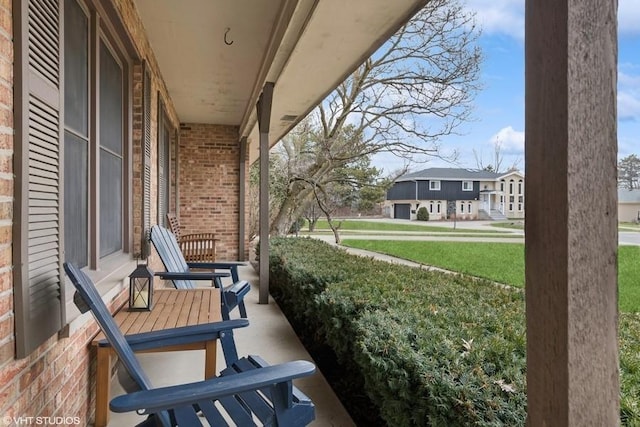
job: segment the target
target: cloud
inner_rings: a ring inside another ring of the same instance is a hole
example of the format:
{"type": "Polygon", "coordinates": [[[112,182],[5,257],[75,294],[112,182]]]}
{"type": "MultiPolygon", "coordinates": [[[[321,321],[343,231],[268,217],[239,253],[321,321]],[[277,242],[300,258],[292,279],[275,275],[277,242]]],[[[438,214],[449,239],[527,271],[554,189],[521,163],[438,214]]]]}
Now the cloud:
{"type": "MultiPolygon", "coordinates": [[[[519,40],[524,40],[525,4],[525,0],[467,0],[467,9],[476,13],[477,20],[483,29],[483,33],[491,35],[498,34],[508,35],[519,40]]],[[[640,34],[640,0],[619,0],[618,11],[618,24],[620,34],[640,34]]]]}
{"type": "Polygon", "coordinates": [[[640,74],[632,74],[628,73],[624,71],[619,71],[618,76],[618,89],[617,100],[618,116],[620,120],[629,121],[640,121],[640,74]]]}
{"type": "Polygon", "coordinates": [[[524,0],[467,0],[467,9],[476,13],[476,17],[485,34],[505,34],[520,40],[524,40],[524,0]]]}
{"type": "Polygon", "coordinates": [[[493,145],[498,141],[501,145],[501,150],[503,154],[516,154],[520,155],[524,153],[524,147],[525,135],[524,131],[516,131],[512,126],[508,126],[501,129],[495,134],[491,138],[489,142],[493,145]]]}
{"type": "Polygon", "coordinates": [[[618,18],[619,32],[622,34],[640,34],[640,1],[636,0],[619,0],[618,9],[618,18]]]}
{"type": "Polygon", "coordinates": [[[620,120],[640,120],[640,97],[636,96],[632,93],[620,90],[618,93],[618,116],[620,120]]]}

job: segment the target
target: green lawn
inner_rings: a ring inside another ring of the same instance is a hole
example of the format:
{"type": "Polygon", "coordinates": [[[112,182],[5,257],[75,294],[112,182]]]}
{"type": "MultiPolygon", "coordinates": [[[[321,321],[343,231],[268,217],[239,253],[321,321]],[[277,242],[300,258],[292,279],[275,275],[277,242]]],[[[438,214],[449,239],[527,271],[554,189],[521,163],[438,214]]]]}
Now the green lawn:
{"type": "MultiPolygon", "coordinates": [[[[454,242],[395,241],[344,239],[342,244],[349,247],[359,248],[387,254],[409,260],[471,275],[518,287],[524,287],[524,245],[517,243],[488,243],[454,242]]],[[[634,246],[619,246],[619,307],[622,312],[640,312],[640,247],[634,246]]]]}
{"type": "Polygon", "coordinates": [[[498,222],[489,224],[493,227],[506,228],[521,230],[524,230],[524,222],[521,220],[515,220],[517,221],[498,222]]]}
{"type": "MultiPolygon", "coordinates": [[[[347,231],[353,230],[364,231],[409,231],[428,232],[451,233],[475,233],[501,233],[501,231],[489,229],[485,230],[462,229],[460,228],[453,229],[452,226],[446,227],[440,226],[398,223],[381,222],[361,220],[341,220],[340,231],[347,231]]],[[[329,228],[327,220],[319,220],[316,225],[316,230],[328,230],[329,228]]],[[[305,224],[304,231],[308,229],[305,224]]]]}

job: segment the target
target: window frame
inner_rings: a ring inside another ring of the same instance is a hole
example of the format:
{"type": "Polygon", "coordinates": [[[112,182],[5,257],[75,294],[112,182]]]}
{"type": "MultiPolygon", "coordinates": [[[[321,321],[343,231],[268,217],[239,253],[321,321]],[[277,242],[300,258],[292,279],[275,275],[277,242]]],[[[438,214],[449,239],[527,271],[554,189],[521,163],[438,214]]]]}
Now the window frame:
{"type": "Polygon", "coordinates": [[[440,191],[441,189],[441,181],[439,180],[429,180],[429,190],[432,191],[440,191]]]}
{"type": "Polygon", "coordinates": [[[462,191],[473,191],[473,181],[465,180],[466,181],[462,181],[462,191]],[[467,185],[471,184],[470,185],[470,186],[467,185]]]}

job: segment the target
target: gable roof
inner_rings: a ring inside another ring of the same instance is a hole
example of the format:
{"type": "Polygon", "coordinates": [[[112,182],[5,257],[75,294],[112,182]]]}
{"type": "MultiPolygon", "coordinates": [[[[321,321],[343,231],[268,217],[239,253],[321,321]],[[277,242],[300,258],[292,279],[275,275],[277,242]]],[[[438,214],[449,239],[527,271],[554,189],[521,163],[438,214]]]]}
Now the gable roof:
{"type": "Polygon", "coordinates": [[[629,190],[625,189],[618,189],[618,203],[640,203],[640,189],[629,190]]]}
{"type": "MultiPolygon", "coordinates": [[[[482,170],[473,170],[461,168],[429,168],[420,171],[406,174],[396,179],[396,182],[419,180],[492,180],[490,181],[496,180],[503,176],[513,173],[514,171],[499,173],[482,170]]],[[[516,171],[519,175],[521,173],[516,171]]]]}

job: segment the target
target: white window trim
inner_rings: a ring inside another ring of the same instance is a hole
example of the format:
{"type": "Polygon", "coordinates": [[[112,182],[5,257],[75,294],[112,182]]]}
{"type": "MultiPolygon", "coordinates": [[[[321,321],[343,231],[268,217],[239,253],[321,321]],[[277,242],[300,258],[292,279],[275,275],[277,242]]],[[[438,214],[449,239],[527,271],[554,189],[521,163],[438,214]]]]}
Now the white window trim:
{"type": "Polygon", "coordinates": [[[440,191],[441,189],[441,181],[439,180],[430,180],[429,183],[429,190],[432,191],[440,191]]]}
{"type": "Polygon", "coordinates": [[[462,181],[462,191],[473,191],[473,181],[462,181]],[[466,184],[470,184],[469,188],[468,186],[467,188],[466,184]]]}

